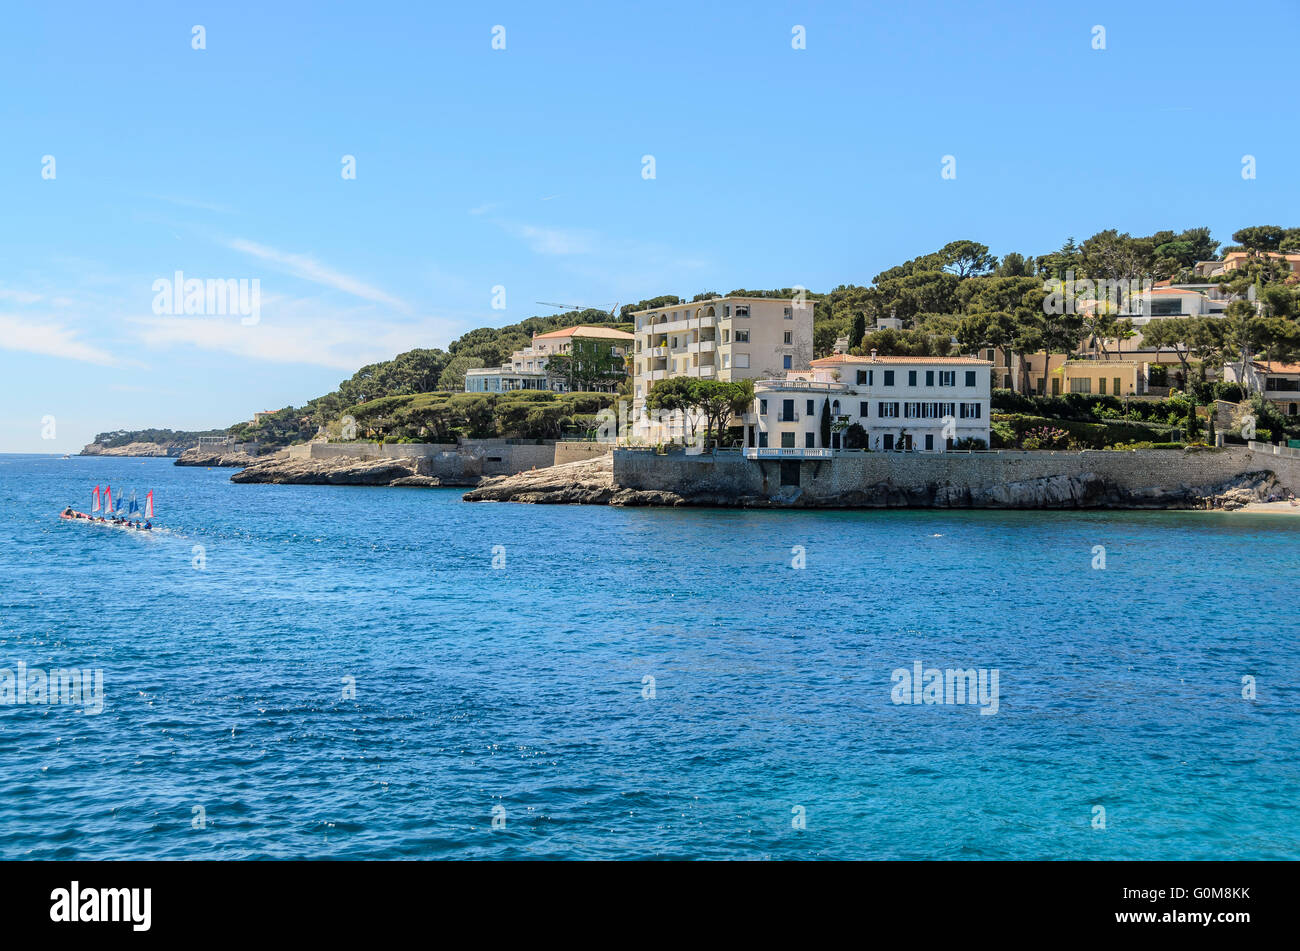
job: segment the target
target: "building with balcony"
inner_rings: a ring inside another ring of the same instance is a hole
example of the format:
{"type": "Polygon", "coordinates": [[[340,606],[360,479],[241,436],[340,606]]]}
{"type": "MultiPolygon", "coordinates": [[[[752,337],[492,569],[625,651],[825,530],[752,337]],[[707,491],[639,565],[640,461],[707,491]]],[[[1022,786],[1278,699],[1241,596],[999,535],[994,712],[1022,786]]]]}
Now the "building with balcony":
{"type": "Polygon", "coordinates": [[[649,422],[643,414],[646,398],[655,382],[674,377],[691,377],[732,382],[740,380],[777,378],[788,372],[808,369],[813,353],[813,301],[732,296],[666,306],[634,312],[635,340],[632,357],[633,389],[633,415],[638,421],[634,432],[640,438],[663,439],[681,436],[680,427],[649,422]]]}
{"type": "Polygon", "coordinates": [[[839,449],[858,448],[879,451],[911,451],[942,452],[960,441],[974,439],[989,445],[991,362],[967,357],[925,357],[879,356],[838,354],[812,361],[808,371],[790,373],[784,379],[766,379],[755,383],[755,405],[744,418],[745,452],[749,458],[824,458],[839,449]],[[828,414],[832,428],[829,441],[822,440],[821,414],[828,414]]]}
{"type": "MultiPolygon", "coordinates": [[[[531,346],[513,353],[510,362],[499,367],[471,369],[466,372],[465,391],[498,393],[519,390],[550,390],[556,392],[567,392],[567,381],[547,369],[549,360],[554,355],[572,353],[575,339],[593,340],[610,347],[610,356],[625,357],[635,338],[632,334],[607,327],[593,326],[576,326],[541,334],[534,334],[531,346]]],[[[595,385],[598,392],[616,392],[619,380],[595,385]]]]}
{"type": "Polygon", "coordinates": [[[726,297],[635,312],[635,345],[633,355],[633,401],[643,401],[654,382],[672,377],[687,376],[728,381],[777,377],[788,371],[808,369],[812,356],[813,302],[784,299],[726,297]]]}
{"type": "Polygon", "coordinates": [[[1300,364],[1255,361],[1247,365],[1243,378],[1241,363],[1229,364],[1224,367],[1224,379],[1229,382],[1235,382],[1249,387],[1251,391],[1260,393],[1265,399],[1270,401],[1281,414],[1289,416],[1300,416],[1300,364]]]}

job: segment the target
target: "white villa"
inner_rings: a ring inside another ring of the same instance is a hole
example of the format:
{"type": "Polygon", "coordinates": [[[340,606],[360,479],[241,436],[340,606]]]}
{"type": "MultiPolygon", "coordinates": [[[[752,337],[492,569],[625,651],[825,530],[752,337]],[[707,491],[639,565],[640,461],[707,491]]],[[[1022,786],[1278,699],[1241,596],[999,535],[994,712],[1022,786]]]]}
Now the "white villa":
{"type": "Polygon", "coordinates": [[[766,379],[755,383],[755,410],[745,416],[745,454],[750,458],[821,458],[845,447],[847,429],[857,423],[865,432],[867,450],[942,452],[960,440],[979,439],[988,447],[990,439],[991,362],[967,357],[928,357],[878,356],[874,352],[869,356],[838,354],[812,361],[810,371],[788,373],[784,379],[766,379]],[[821,419],[824,406],[831,417],[832,431],[829,445],[822,444],[821,419]]]}
{"type": "MultiPolygon", "coordinates": [[[[612,355],[623,356],[634,339],[632,334],[606,327],[592,326],[576,326],[541,334],[534,334],[531,346],[513,353],[510,362],[499,367],[470,369],[465,372],[465,391],[498,393],[519,390],[550,390],[563,393],[568,389],[565,381],[547,372],[547,366],[550,355],[569,353],[576,338],[609,341],[612,355]]],[[[599,387],[606,392],[616,391],[616,384],[599,387]]]]}
{"type": "Polygon", "coordinates": [[[1246,366],[1243,380],[1240,363],[1225,365],[1223,374],[1226,381],[1246,385],[1274,404],[1275,408],[1285,416],[1300,416],[1300,364],[1254,361],[1246,366]]]}

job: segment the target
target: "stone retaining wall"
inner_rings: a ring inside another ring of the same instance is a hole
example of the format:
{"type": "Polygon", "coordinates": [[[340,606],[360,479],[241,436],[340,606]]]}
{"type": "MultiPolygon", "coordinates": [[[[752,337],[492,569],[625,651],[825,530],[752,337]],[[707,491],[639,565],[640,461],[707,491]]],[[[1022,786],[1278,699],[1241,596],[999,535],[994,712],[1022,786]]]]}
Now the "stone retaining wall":
{"type": "Polygon", "coordinates": [[[559,465],[565,463],[585,460],[609,453],[612,448],[610,444],[584,441],[571,441],[569,442],[556,442],[555,447],[554,464],[559,465]]]}
{"type": "Polygon", "coordinates": [[[841,453],[828,460],[749,460],[737,453],[690,456],[681,451],[659,456],[652,451],[621,449],[614,452],[614,484],[620,488],[668,491],[684,496],[777,496],[797,478],[800,493],[807,501],[830,500],[869,490],[884,482],[906,489],[940,484],[974,492],[998,486],[1048,478],[1095,476],[1124,491],[1220,485],[1243,473],[1276,469],[1277,462],[1245,447],[1228,447],[1220,450],[1056,451],[1011,451],[976,453],[897,453],[865,452],[841,453]]]}

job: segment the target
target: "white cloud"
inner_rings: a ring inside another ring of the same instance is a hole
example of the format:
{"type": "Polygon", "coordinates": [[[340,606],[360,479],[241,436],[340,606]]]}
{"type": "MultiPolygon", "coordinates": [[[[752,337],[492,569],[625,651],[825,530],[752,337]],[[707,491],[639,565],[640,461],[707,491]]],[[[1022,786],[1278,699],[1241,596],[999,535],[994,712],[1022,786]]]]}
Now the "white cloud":
{"type": "Polygon", "coordinates": [[[527,242],[533,251],[539,254],[564,256],[593,254],[599,245],[596,234],[591,231],[542,227],[518,222],[500,222],[501,227],[508,233],[527,242]]]}
{"type": "Polygon", "coordinates": [[[406,305],[398,299],[349,275],[331,269],[307,255],[285,252],[243,239],[235,239],[227,243],[233,249],[280,266],[293,275],[320,285],[332,288],[362,299],[384,304],[406,310],[406,305]]]}
{"type": "Polygon", "coordinates": [[[450,335],[451,322],[434,319],[394,322],[377,320],[369,313],[320,315],[318,302],[286,299],[262,299],[262,320],[254,326],[244,326],[238,318],[210,317],[152,317],[129,320],[146,346],[156,349],[187,347],[231,354],[241,358],[276,363],[295,363],[328,367],[351,372],[365,364],[388,359],[412,348],[437,346],[450,335]]]}
{"type": "Polygon", "coordinates": [[[28,291],[17,290],[0,287],[0,300],[4,300],[11,301],[20,305],[27,305],[38,302],[42,299],[42,295],[28,291]]]}
{"type": "Polygon", "coordinates": [[[0,349],[33,353],[107,366],[116,365],[118,361],[110,355],[79,339],[78,332],[57,323],[40,323],[10,315],[0,314],[0,349]]]}

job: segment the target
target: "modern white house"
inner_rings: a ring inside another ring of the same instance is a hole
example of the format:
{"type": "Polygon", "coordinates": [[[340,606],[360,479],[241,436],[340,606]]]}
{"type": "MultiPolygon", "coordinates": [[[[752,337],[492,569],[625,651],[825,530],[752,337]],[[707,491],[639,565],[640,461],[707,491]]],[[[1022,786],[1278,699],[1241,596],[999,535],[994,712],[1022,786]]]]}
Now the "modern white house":
{"type": "MultiPolygon", "coordinates": [[[[576,326],[541,334],[533,334],[532,346],[513,352],[510,362],[499,367],[470,369],[465,372],[465,391],[495,393],[519,390],[549,390],[564,393],[567,389],[565,381],[547,370],[549,358],[554,355],[570,353],[575,339],[591,339],[610,346],[611,355],[624,356],[634,340],[633,334],[607,327],[591,326],[576,326]]],[[[617,384],[611,383],[597,387],[601,391],[615,392],[617,384]]]]}
{"type": "Polygon", "coordinates": [[[811,370],[756,382],[754,410],[745,416],[745,454],[750,458],[824,458],[843,448],[895,451],[943,452],[962,440],[981,440],[987,448],[990,437],[991,362],[967,357],[926,357],[880,356],[837,354],[811,362],[811,370]],[[849,429],[856,425],[865,433],[865,445],[854,445],[849,429]],[[830,417],[831,433],[828,443],[822,439],[822,412],[830,417]]]}
{"type": "Polygon", "coordinates": [[[1260,393],[1265,399],[1271,402],[1280,413],[1287,416],[1300,416],[1300,364],[1271,363],[1255,361],[1246,366],[1243,380],[1241,363],[1224,365],[1224,380],[1234,382],[1250,387],[1251,391],[1260,393]]]}

